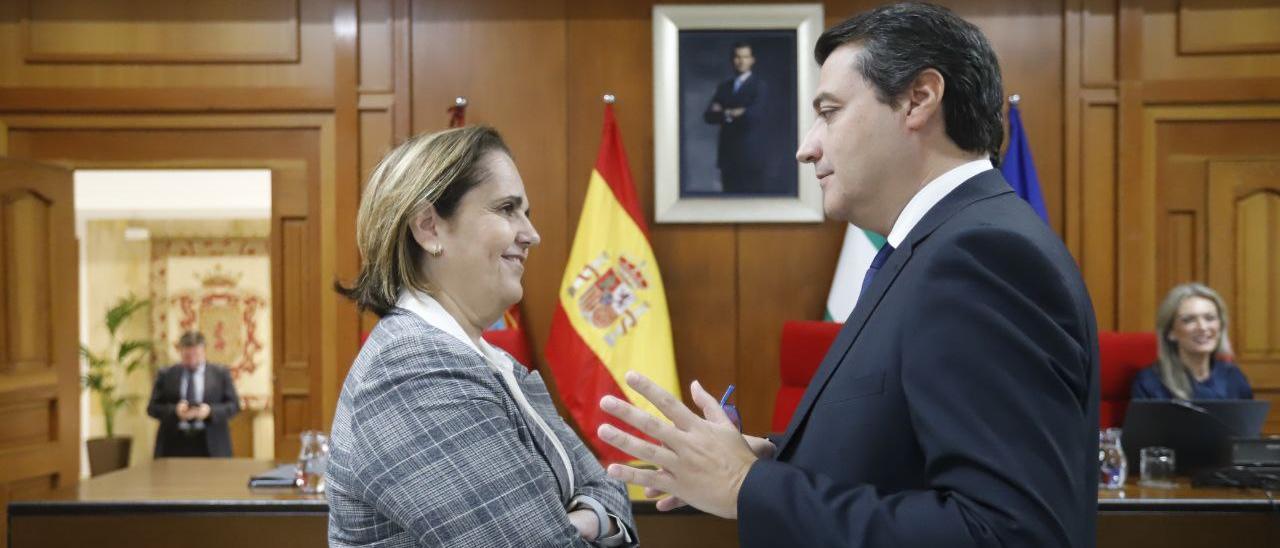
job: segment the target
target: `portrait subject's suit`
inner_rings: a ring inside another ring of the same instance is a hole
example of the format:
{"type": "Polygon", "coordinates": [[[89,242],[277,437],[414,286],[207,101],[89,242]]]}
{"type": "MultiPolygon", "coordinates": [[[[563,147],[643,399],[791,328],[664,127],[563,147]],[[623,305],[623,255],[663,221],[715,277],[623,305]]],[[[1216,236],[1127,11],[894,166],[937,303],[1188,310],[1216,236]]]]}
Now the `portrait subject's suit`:
{"type": "Polygon", "coordinates": [[[188,398],[184,390],[183,378],[187,369],[179,364],[162,369],[157,375],[147,410],[150,416],[160,421],[154,452],[156,458],[171,456],[197,456],[186,453],[193,438],[202,438],[207,445],[209,457],[232,457],[232,447],[228,422],[240,411],[239,398],[229,370],[223,366],[207,363],[204,369],[202,402],[209,405],[211,411],[209,417],[201,421],[203,428],[196,428],[189,422],[187,431],[181,428],[181,422],[176,414],[177,403],[188,398]]]}
{"type": "Polygon", "coordinates": [[[1058,236],[1012,191],[997,170],[987,170],[962,183],[928,210],[873,277],[812,380],[779,444],[776,459],[754,463],[738,495],[738,525],[742,546],[1028,547],[1092,546],[1095,542],[1099,384],[1096,327],[1091,302],[1075,263],[1058,236]]]}
{"type": "Polygon", "coordinates": [[[728,117],[722,112],[712,111],[710,102],[703,118],[707,123],[719,125],[717,164],[721,172],[722,190],[727,193],[747,193],[768,191],[768,127],[768,85],[753,74],[745,80],[735,92],[734,87],[736,78],[731,78],[719,84],[711,102],[720,105],[723,110],[745,108],[741,117],[728,117]]]}

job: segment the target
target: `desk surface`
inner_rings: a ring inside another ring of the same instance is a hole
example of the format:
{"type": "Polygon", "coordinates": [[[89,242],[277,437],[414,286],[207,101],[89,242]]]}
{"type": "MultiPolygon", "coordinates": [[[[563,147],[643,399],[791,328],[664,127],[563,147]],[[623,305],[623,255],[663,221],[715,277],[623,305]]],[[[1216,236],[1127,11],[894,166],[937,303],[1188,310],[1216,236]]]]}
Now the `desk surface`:
{"type": "MultiPolygon", "coordinates": [[[[289,488],[248,488],[248,477],[270,470],[274,466],[272,462],[246,459],[161,459],[87,480],[36,499],[11,501],[8,511],[15,515],[42,515],[71,513],[238,512],[327,513],[327,501],[323,495],[306,495],[289,488]]],[[[1280,496],[1255,489],[1193,488],[1183,479],[1174,489],[1142,488],[1132,481],[1122,490],[1099,490],[1099,512],[1201,511],[1256,512],[1280,510],[1280,504],[1272,498],[1280,496]]],[[[638,500],[632,503],[636,514],[657,514],[653,501],[638,500]]],[[[674,513],[698,513],[686,509],[674,513]]]]}
{"type": "Polygon", "coordinates": [[[1192,487],[1187,478],[1178,478],[1176,486],[1171,488],[1153,488],[1138,486],[1135,481],[1127,482],[1122,490],[1099,489],[1099,512],[1151,511],[1194,511],[1203,510],[1244,512],[1280,510],[1280,504],[1273,497],[1280,497],[1280,492],[1272,493],[1256,489],[1240,489],[1220,487],[1192,487]]]}
{"type": "Polygon", "coordinates": [[[11,501],[9,509],[10,514],[23,515],[74,513],[142,513],[156,511],[244,512],[249,511],[294,512],[327,512],[327,501],[323,495],[307,495],[291,488],[249,488],[248,481],[251,476],[265,472],[275,467],[272,462],[247,459],[170,458],[158,460],[79,482],[76,486],[60,489],[38,499],[11,501]]]}

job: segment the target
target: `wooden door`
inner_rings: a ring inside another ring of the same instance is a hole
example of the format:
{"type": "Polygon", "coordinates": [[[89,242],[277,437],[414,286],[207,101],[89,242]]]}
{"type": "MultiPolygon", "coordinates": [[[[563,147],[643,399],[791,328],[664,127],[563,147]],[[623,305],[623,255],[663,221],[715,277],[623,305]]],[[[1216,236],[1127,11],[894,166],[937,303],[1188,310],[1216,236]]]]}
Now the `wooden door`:
{"type": "MultiPolygon", "coordinates": [[[[1256,399],[1269,400],[1273,405],[1263,432],[1280,434],[1280,142],[1273,137],[1280,129],[1280,109],[1273,106],[1189,106],[1147,107],[1150,156],[1144,171],[1150,172],[1154,224],[1149,238],[1138,237],[1142,224],[1126,217],[1118,224],[1127,238],[1120,243],[1123,252],[1137,257],[1147,253],[1153,258],[1153,283],[1142,297],[1156,304],[1175,285],[1191,281],[1204,282],[1221,294],[1227,307],[1232,355],[1249,379],[1256,399]]],[[[1146,317],[1130,323],[1154,329],[1155,305],[1146,307],[1146,317]]],[[[1142,276],[1138,269],[1129,269],[1130,276],[1142,276]]]]}
{"type": "Polygon", "coordinates": [[[75,239],[72,173],[67,169],[0,157],[0,544],[7,540],[7,501],[41,493],[56,487],[74,484],[78,480],[79,464],[78,423],[79,419],[77,289],[78,270],[75,239]]]}
{"type": "Polygon", "coordinates": [[[1273,407],[1266,430],[1280,433],[1280,415],[1275,409],[1280,403],[1280,265],[1280,158],[1211,162],[1208,171],[1208,280],[1221,292],[1229,311],[1232,324],[1229,330],[1235,358],[1250,380],[1258,397],[1272,400],[1273,407]]]}

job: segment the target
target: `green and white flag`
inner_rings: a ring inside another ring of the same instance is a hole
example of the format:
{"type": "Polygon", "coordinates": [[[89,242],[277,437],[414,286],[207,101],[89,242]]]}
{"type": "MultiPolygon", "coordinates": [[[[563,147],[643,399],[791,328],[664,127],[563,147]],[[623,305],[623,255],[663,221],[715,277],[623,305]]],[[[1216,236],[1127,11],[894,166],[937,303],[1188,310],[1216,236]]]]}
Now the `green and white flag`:
{"type": "Polygon", "coordinates": [[[866,272],[879,248],[885,243],[884,237],[849,224],[847,228],[827,302],[824,317],[826,321],[844,322],[852,311],[860,294],[862,282],[866,272]]]}

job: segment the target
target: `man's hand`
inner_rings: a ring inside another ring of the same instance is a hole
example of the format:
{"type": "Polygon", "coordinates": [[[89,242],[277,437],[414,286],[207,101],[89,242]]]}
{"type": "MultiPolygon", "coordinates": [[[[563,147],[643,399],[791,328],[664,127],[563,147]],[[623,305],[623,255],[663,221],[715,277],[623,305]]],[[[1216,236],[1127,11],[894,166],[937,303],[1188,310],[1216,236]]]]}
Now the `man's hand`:
{"type": "Polygon", "coordinates": [[[190,420],[190,408],[187,401],[181,399],[177,405],[175,411],[180,420],[187,421],[185,420],[190,420]]]}
{"type": "Polygon", "coordinates": [[[660,442],[661,446],[640,439],[608,424],[602,425],[597,432],[605,442],[635,457],[658,465],[660,470],[643,470],[619,464],[609,465],[608,474],[613,478],[670,494],[706,512],[729,519],[737,518],[737,494],[752,463],[758,458],[715,399],[696,380],[690,385],[694,402],[702,409],[704,418],[700,418],[669,393],[644,376],[634,372],[627,372],[626,383],[649,401],[670,420],[669,424],[616,397],[607,396],[599,402],[602,409],[660,442]]]}
{"type": "MultiPolygon", "coordinates": [[[[664,496],[668,493],[657,489],[646,487],[644,491],[644,496],[650,498],[663,497],[655,503],[656,508],[663,512],[686,506],[686,502],[675,496],[664,496]]],[[[769,439],[747,435],[742,436],[758,459],[772,459],[776,451],[776,447],[769,439]]]]}
{"type": "Polygon", "coordinates": [[[195,419],[200,420],[206,420],[210,416],[211,412],[211,408],[209,404],[205,403],[202,403],[192,411],[195,419]]]}
{"type": "Polygon", "coordinates": [[[578,531],[581,537],[588,541],[594,541],[599,531],[599,521],[595,512],[589,509],[579,509],[568,512],[568,517],[570,521],[578,531]]]}
{"type": "Polygon", "coordinates": [[[723,107],[717,102],[712,102],[709,108],[710,112],[721,112],[723,111],[723,107]]]}

